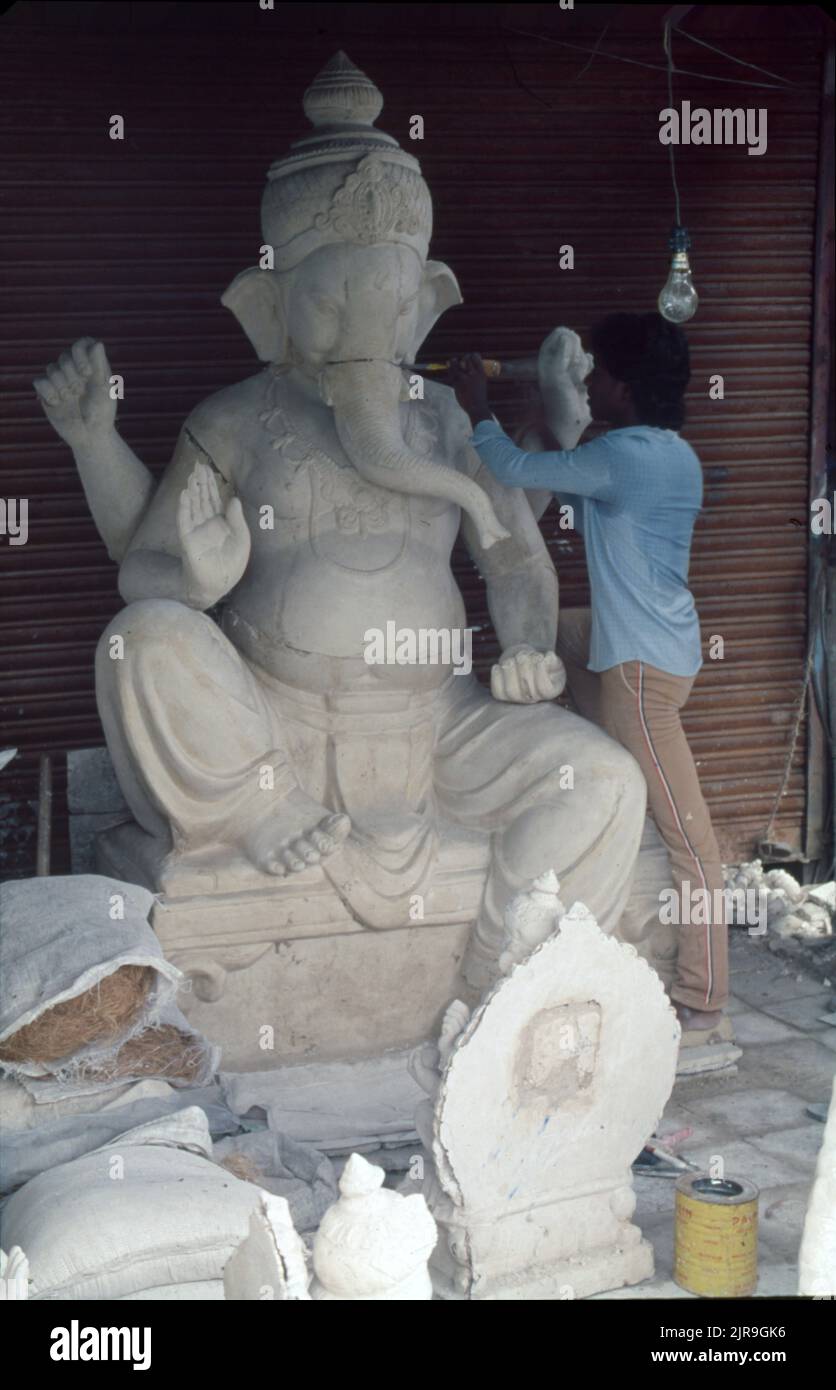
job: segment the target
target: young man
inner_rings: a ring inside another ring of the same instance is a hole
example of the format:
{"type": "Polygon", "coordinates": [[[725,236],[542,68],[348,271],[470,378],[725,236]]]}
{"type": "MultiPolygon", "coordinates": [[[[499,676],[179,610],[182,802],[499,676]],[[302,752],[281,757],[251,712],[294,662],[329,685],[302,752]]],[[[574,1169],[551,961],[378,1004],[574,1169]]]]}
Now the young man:
{"type": "Polygon", "coordinates": [[[575,526],[584,536],[591,591],[591,610],[560,612],[557,650],[566,665],[569,688],[579,713],[597,722],[635,756],[648,784],[648,804],[668,849],[676,889],[688,901],[690,922],[679,923],[677,975],[671,993],[684,1031],[698,1030],[707,1037],[719,1027],[728,997],[727,932],[722,908],[724,883],[718,847],[680,715],[702,662],[699,620],[687,581],[693,526],[702,504],[702,473],[697,455],[678,433],[684,421],[683,397],[690,375],[688,343],[682,330],[655,313],[610,315],[595,327],[590,341],[596,364],[586,383],[593,420],[609,423],[609,432],[570,451],[530,452],[519,448],[493,419],[488,403],[486,378],[475,353],[452,364],[450,377],[459,401],[475,426],[471,441],[488,469],[506,486],[550,490],[574,508],[575,526]]]}

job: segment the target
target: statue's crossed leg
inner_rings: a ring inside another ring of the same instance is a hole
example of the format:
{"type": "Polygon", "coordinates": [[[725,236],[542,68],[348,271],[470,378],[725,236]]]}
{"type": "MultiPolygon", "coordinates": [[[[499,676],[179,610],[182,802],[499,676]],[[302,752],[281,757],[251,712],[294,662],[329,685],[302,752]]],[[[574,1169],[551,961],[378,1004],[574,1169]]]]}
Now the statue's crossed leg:
{"type": "Polygon", "coordinates": [[[174,850],[185,852],[216,844],[237,845],[258,869],[279,876],[314,865],[334,852],[350,831],[349,817],[333,813],[304,793],[290,764],[273,710],[259,679],[211,618],[172,600],[144,600],[131,604],[111,621],[99,644],[96,660],[97,700],[110,752],[125,799],[143,830],[163,841],[170,837],[174,850]]]}
{"type": "MultiPolygon", "coordinates": [[[[347,808],[369,851],[371,824],[386,825],[393,788],[381,781],[384,814],[375,818],[367,768],[355,760],[367,818],[355,816],[349,770],[354,760],[334,757],[340,724],[306,732],[277,693],[280,684],[249,664],[210,618],[174,601],[150,600],[132,604],[111,622],[96,655],[98,700],[110,750],[124,794],[140,826],[158,838],[170,835],[177,853],[213,845],[236,845],[262,872],[283,873],[321,864],[340,892],[353,875],[335,869],[354,853],[347,808]],[[338,798],[323,770],[327,764],[342,767],[338,798]],[[288,753],[288,733],[292,724],[294,757],[288,753]]],[[[425,775],[410,779],[404,797],[404,852],[398,858],[389,835],[389,892],[400,861],[411,878],[403,893],[414,893],[421,862],[431,867],[431,841],[420,833],[436,817],[443,833],[456,823],[491,836],[491,864],[467,962],[468,980],[479,989],[493,977],[504,908],[510,897],[549,867],[557,870],[567,901],[586,901],[605,932],[614,930],[627,899],[644,822],[645,784],[635,760],[600,730],[554,704],[519,705],[496,701],[471,676],[451,676],[435,695],[415,697],[417,722],[426,723],[428,697],[432,703],[432,749],[425,775]]],[[[370,718],[369,747],[386,737],[383,719],[370,718]]],[[[370,926],[393,925],[391,896],[388,919],[360,916],[370,926]]],[[[361,904],[373,903],[373,889],[364,880],[361,904]]],[[[336,703],[298,692],[299,701],[336,703]]],[[[412,697],[397,694],[401,707],[412,697]]]]}
{"type": "Polygon", "coordinates": [[[615,930],[628,898],[645,819],[646,785],[636,762],[625,750],[592,724],[553,703],[522,705],[498,702],[474,682],[454,677],[447,690],[436,744],[435,787],[439,805],[459,823],[492,831],[491,865],[480,912],[465,963],[467,981],[480,990],[496,977],[496,963],[503,933],[503,911],[510,898],[548,869],[557,870],[565,902],[595,903],[593,912],[605,933],[615,930]]]}

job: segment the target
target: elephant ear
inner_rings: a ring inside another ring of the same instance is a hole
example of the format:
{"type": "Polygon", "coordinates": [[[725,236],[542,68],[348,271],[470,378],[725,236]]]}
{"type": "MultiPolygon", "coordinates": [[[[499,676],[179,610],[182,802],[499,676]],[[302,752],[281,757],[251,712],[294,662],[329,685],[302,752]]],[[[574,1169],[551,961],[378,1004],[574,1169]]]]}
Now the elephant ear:
{"type": "Polygon", "coordinates": [[[264,362],[279,363],[285,360],[287,349],[287,330],[281,289],[273,272],[252,266],[238,274],[221,297],[221,303],[234,314],[254,348],[259,359],[264,362]]]}
{"type": "Polygon", "coordinates": [[[419,350],[438,318],[449,308],[461,304],[463,299],[457,279],[448,266],[439,261],[429,260],[426,264],[424,277],[419,295],[419,306],[417,326],[411,349],[412,361],[416,360],[419,350]]]}

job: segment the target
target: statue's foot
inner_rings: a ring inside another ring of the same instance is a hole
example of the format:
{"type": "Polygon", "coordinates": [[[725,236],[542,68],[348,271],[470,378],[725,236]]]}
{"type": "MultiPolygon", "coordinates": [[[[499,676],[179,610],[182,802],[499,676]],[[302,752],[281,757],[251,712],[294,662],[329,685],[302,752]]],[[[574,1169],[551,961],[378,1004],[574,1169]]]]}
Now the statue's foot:
{"type": "Polygon", "coordinates": [[[243,836],[241,843],[244,852],[254,865],[264,872],[280,877],[299,872],[318,864],[339,849],[351,830],[351,821],[347,815],[329,812],[298,789],[294,789],[278,808],[243,836]]]}

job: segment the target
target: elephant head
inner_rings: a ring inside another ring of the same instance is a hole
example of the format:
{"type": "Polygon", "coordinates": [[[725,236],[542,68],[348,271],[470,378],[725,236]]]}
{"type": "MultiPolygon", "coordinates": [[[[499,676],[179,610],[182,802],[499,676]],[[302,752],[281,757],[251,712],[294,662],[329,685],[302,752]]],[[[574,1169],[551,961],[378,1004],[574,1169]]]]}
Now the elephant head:
{"type": "Polygon", "coordinates": [[[394,243],[368,247],[339,243],[317,249],[295,270],[279,275],[264,271],[244,271],[223,299],[233,309],[262,360],[292,362],[300,371],[316,378],[323,401],[333,408],[337,436],[353,465],[365,480],[398,492],[441,497],[463,508],[473,519],[485,548],[506,536],[482,487],[445,464],[413,454],[403,438],[398,404],[405,396],[406,380],[399,364],[412,358],[438,315],[461,299],[453,272],[437,261],[422,262],[411,249],[394,243]]]}
{"type": "Polygon", "coordinates": [[[317,382],[323,401],[333,409],[336,431],[346,453],[362,478],[397,492],[442,497],[469,513],[485,548],[507,536],[480,484],[442,463],[411,452],[403,437],[398,406],[407,389],[402,364],[410,361],[443,310],[462,301],[457,281],[445,264],[427,259],[432,206],[416,160],[370,124],[383,102],[374,85],[339,53],[305,93],[305,111],[320,130],[296,143],[288,157],[271,168],[261,210],[265,240],[273,252],[273,269],[247,269],[233,281],[222,300],[237,316],[262,361],[288,364],[317,382]]]}

